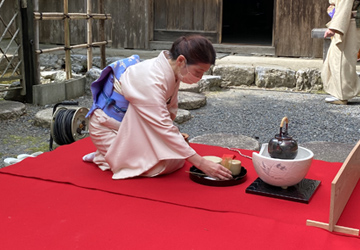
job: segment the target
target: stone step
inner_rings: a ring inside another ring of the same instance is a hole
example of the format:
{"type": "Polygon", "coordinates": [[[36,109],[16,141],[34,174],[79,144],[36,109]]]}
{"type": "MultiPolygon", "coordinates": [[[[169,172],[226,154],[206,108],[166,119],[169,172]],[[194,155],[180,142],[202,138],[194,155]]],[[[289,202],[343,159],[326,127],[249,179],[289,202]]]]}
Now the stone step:
{"type": "Polygon", "coordinates": [[[0,103],[0,120],[4,120],[11,119],[19,117],[24,114],[25,114],[26,110],[26,106],[22,103],[21,102],[11,101],[1,100],[0,103]]]}
{"type": "Polygon", "coordinates": [[[42,110],[36,113],[34,121],[34,125],[40,127],[46,128],[50,128],[52,118],[53,108],[49,108],[42,110]]]}
{"type": "MultiPolygon", "coordinates": [[[[53,108],[46,108],[36,113],[34,121],[34,125],[40,127],[46,128],[50,128],[53,115],[53,108]]],[[[77,109],[81,107],[77,106],[66,106],[64,107],[68,109],[77,109]]],[[[57,108],[61,107],[63,107],[65,106],[60,106],[57,108]]]]}
{"type": "Polygon", "coordinates": [[[181,82],[180,83],[179,91],[191,92],[196,93],[200,93],[200,85],[197,83],[192,84],[188,84],[181,82]]]}
{"type": "Polygon", "coordinates": [[[188,84],[181,82],[180,84],[179,91],[184,91],[189,92],[200,93],[205,91],[214,90],[219,90],[221,86],[222,80],[221,76],[213,75],[203,75],[202,79],[197,83],[193,84],[188,84]]]}
{"type": "Polygon", "coordinates": [[[206,105],[206,97],[204,94],[196,93],[191,92],[179,91],[178,95],[179,99],[178,103],[178,107],[181,109],[191,110],[200,108],[206,105]]]}
{"type": "Polygon", "coordinates": [[[183,123],[191,119],[192,117],[190,111],[182,109],[178,109],[177,115],[174,121],[179,124],[183,123]]]}

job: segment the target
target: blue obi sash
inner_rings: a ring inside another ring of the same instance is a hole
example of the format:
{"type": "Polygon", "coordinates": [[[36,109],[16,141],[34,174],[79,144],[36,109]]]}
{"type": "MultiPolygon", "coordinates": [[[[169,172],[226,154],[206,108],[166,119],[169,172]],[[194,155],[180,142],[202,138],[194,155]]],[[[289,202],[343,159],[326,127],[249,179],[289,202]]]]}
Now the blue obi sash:
{"type": "Polygon", "coordinates": [[[127,109],[129,103],[124,97],[124,96],[114,91],[113,87],[115,79],[114,77],[119,80],[121,75],[125,72],[126,68],[141,61],[138,55],[134,55],[132,56],[115,62],[109,65],[103,69],[100,76],[97,80],[92,83],[90,88],[92,92],[93,100],[93,104],[90,110],[85,117],[89,117],[97,108],[101,109],[109,116],[121,122],[124,116],[127,109]]]}

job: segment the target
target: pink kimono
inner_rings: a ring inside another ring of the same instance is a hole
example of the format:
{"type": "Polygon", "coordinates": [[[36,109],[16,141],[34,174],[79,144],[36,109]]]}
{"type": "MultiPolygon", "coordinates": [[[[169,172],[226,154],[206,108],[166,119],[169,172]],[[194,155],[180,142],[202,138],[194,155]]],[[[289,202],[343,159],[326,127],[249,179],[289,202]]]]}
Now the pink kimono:
{"type": "Polygon", "coordinates": [[[196,153],[186,142],[177,128],[173,123],[177,112],[179,81],[175,81],[175,75],[163,51],[158,57],[138,63],[126,69],[119,79],[121,83],[121,94],[130,102],[123,120],[120,122],[108,116],[99,108],[91,115],[89,128],[92,141],[97,148],[94,161],[102,170],[111,169],[113,173],[113,179],[123,179],[138,176],[153,176],[170,173],[182,167],[186,159],[196,153]]]}

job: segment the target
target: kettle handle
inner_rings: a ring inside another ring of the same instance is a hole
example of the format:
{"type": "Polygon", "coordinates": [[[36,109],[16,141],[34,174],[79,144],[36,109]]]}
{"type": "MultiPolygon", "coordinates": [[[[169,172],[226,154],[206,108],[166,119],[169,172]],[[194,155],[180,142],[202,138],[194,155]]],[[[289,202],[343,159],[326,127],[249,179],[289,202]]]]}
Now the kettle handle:
{"type": "Polygon", "coordinates": [[[281,122],[280,125],[280,135],[281,137],[284,133],[286,136],[288,132],[288,118],[286,117],[284,117],[281,122]],[[285,131],[283,134],[282,129],[284,124],[284,122],[286,122],[286,126],[285,131]]]}

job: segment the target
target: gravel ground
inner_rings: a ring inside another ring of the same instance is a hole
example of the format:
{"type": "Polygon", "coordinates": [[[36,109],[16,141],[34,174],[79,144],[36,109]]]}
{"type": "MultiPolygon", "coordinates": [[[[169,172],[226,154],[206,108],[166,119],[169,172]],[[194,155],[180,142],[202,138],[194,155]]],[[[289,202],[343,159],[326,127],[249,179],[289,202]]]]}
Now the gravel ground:
{"type": "Polygon", "coordinates": [[[355,144],[360,138],[360,97],[354,98],[347,106],[329,104],[324,102],[326,95],[275,91],[271,90],[254,90],[234,88],[225,91],[208,93],[208,102],[206,106],[198,110],[194,110],[191,112],[194,118],[178,127],[184,132],[192,136],[213,133],[224,133],[239,134],[254,138],[258,140],[260,144],[266,143],[279,132],[280,123],[283,117],[287,115],[289,122],[289,134],[300,143],[315,141],[320,141],[337,142],[355,144]]]}
{"type": "MultiPolygon", "coordinates": [[[[220,133],[240,134],[257,139],[260,144],[268,142],[279,130],[279,126],[283,117],[287,116],[289,120],[289,133],[300,143],[315,141],[342,142],[355,145],[360,137],[360,96],[354,99],[346,106],[326,104],[324,101],[325,95],[276,91],[272,90],[258,90],[238,88],[232,88],[216,92],[207,92],[207,106],[191,111],[193,118],[185,123],[178,125],[181,131],[187,133],[192,137],[205,134],[220,133]]],[[[29,154],[39,151],[49,151],[50,129],[42,128],[34,126],[35,113],[48,107],[26,104],[26,114],[18,118],[10,120],[0,120],[1,127],[0,144],[0,168],[4,166],[3,160],[8,157],[15,157],[20,154],[29,154]]],[[[77,99],[79,106],[90,108],[92,102],[90,96],[84,96],[77,99]]]]}

